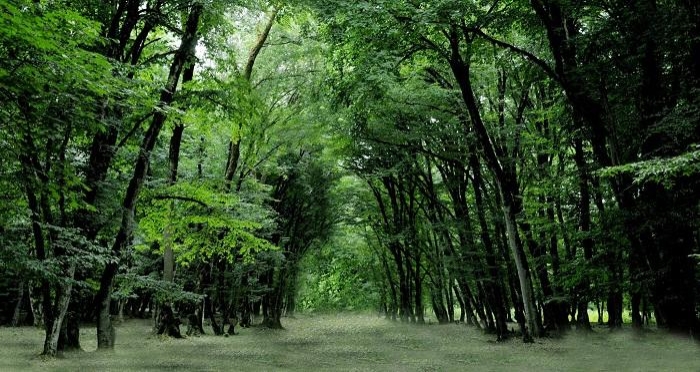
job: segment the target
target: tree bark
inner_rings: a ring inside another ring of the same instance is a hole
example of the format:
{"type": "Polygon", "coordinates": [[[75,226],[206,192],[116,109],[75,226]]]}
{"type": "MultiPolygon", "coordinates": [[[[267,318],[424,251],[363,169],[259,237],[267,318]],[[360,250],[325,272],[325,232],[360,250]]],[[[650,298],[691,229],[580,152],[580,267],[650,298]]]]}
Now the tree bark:
{"type": "MultiPolygon", "coordinates": [[[[79,297],[80,292],[74,288],[63,323],[59,339],[58,348],[59,351],[77,351],[81,350],[80,339],[80,331],[79,327],[80,317],[82,313],[81,303],[84,299],[79,297]]],[[[78,281],[80,280],[77,276],[74,280],[78,281]]]]}
{"type": "MultiPolygon", "coordinates": [[[[154,111],[152,122],[145,134],[130,183],[122,204],[123,210],[120,227],[112,248],[113,259],[118,260],[122,251],[127,245],[133,233],[134,214],[137,198],[144,184],[150,162],[150,156],[167,116],[163,109],[172,102],[182,72],[187,62],[193,59],[197,42],[197,33],[203,8],[202,3],[194,3],[190,10],[180,46],[175,54],[169,73],[166,85],[161,93],[159,105],[160,109],[154,111]]],[[[99,309],[97,329],[99,349],[113,349],[114,330],[111,323],[110,308],[113,280],[117,272],[117,263],[113,261],[107,264],[102,276],[97,298],[99,309]]]]}
{"type": "Polygon", "coordinates": [[[61,284],[59,293],[57,293],[55,318],[52,320],[50,330],[47,329],[47,333],[42,354],[48,356],[52,357],[56,356],[62,326],[70,301],[76,265],[74,261],[73,263],[70,263],[65,273],[65,283],[61,284]]]}
{"type": "MultiPolygon", "coordinates": [[[[258,37],[255,44],[250,52],[245,66],[243,75],[244,79],[250,83],[255,62],[259,54],[268,38],[277,16],[278,11],[275,7],[270,14],[264,29],[258,37]]],[[[240,158],[241,134],[239,133],[238,138],[230,141],[224,180],[224,189],[226,192],[230,191],[232,182],[238,168],[240,158]]],[[[242,128],[242,125],[239,125],[239,132],[242,128]]]]}
{"type": "MultiPolygon", "coordinates": [[[[583,237],[581,242],[584,253],[584,258],[588,264],[592,264],[593,252],[593,240],[591,236],[590,194],[588,169],[583,151],[583,143],[580,133],[574,140],[574,157],[578,173],[579,183],[579,230],[583,237]]],[[[590,287],[590,281],[588,277],[584,277],[576,290],[579,294],[578,303],[577,328],[581,330],[590,330],[591,328],[588,312],[588,305],[591,300],[589,295],[590,287]]]]}
{"type": "Polygon", "coordinates": [[[504,299],[505,295],[502,291],[501,284],[503,281],[499,265],[496,260],[496,256],[493,243],[486,219],[486,210],[482,192],[483,190],[483,182],[480,165],[476,154],[472,151],[470,158],[471,167],[474,177],[472,184],[475,194],[475,202],[481,233],[481,239],[486,251],[486,259],[491,279],[491,283],[494,300],[494,305],[496,313],[496,323],[497,341],[503,341],[508,338],[508,333],[506,321],[506,309],[504,299]]]}
{"type": "Polygon", "coordinates": [[[472,126],[479,142],[487,165],[494,175],[501,198],[509,246],[512,252],[516,265],[521,292],[524,312],[528,329],[523,335],[523,341],[528,342],[532,341],[530,333],[538,337],[542,334],[542,330],[540,317],[535,304],[535,300],[528,261],[519,236],[516,217],[517,211],[515,198],[519,191],[510,186],[512,180],[508,180],[499,161],[490,136],[482,120],[471,83],[469,62],[462,60],[459,37],[456,30],[451,30],[448,40],[451,48],[451,55],[449,61],[452,71],[459,85],[463,100],[467,108],[472,126]]]}
{"type": "Polygon", "coordinates": [[[18,289],[17,302],[14,309],[12,318],[10,322],[10,327],[17,327],[21,325],[21,319],[20,321],[22,307],[24,302],[25,297],[24,297],[26,281],[21,279],[18,289]]]}

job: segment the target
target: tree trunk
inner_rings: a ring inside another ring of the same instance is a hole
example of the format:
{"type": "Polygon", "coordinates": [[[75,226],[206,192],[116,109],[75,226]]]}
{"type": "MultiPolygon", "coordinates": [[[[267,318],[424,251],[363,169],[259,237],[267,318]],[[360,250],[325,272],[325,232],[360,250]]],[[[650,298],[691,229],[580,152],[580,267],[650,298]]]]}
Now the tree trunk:
{"type": "Polygon", "coordinates": [[[80,305],[82,300],[79,296],[79,291],[74,290],[70,300],[66,314],[63,323],[59,340],[58,350],[63,351],[77,351],[81,350],[80,339],[80,331],[79,329],[80,317],[82,310],[80,305]]]}
{"type": "Polygon", "coordinates": [[[505,341],[508,337],[508,333],[506,321],[507,315],[504,298],[505,294],[503,293],[501,285],[503,281],[500,268],[496,260],[496,256],[493,243],[486,219],[486,209],[482,194],[483,188],[483,181],[481,173],[481,166],[475,153],[473,150],[470,159],[471,169],[474,174],[474,178],[472,184],[475,194],[475,201],[481,233],[481,239],[486,251],[486,261],[489,268],[491,293],[493,297],[493,303],[492,307],[495,308],[497,341],[505,341]]]}
{"type": "MultiPolygon", "coordinates": [[[[258,37],[254,46],[250,51],[246,64],[244,68],[243,76],[246,81],[250,82],[253,70],[257,57],[264,46],[268,38],[277,16],[278,12],[276,8],[271,11],[267,22],[262,32],[258,37]]],[[[231,184],[239,165],[240,155],[241,138],[239,133],[237,139],[231,141],[230,140],[224,179],[224,190],[227,192],[231,190],[231,184]]],[[[243,126],[239,125],[239,132],[243,126]]]]}
{"type": "MultiPolygon", "coordinates": [[[[134,31],[144,13],[140,10],[141,0],[121,0],[115,7],[110,19],[105,20],[105,26],[109,25],[104,32],[105,40],[109,40],[103,53],[108,58],[123,62],[128,62],[133,66],[137,65],[142,54],[144,43],[155,27],[158,17],[146,17],[144,24],[135,39],[132,39],[134,31]],[[127,44],[130,44],[131,50],[127,51],[127,44]]],[[[103,101],[99,109],[101,114],[101,121],[109,123],[104,131],[98,130],[92,139],[85,179],[85,190],[84,201],[90,205],[95,205],[103,182],[116,154],[118,137],[120,130],[118,123],[123,119],[123,113],[118,104],[111,108],[107,101],[103,101]]],[[[104,221],[94,213],[83,209],[78,215],[78,222],[74,225],[84,229],[87,238],[91,240],[96,237],[104,221]]],[[[157,0],[151,10],[155,13],[159,12],[164,0],[157,0]]],[[[133,78],[133,71],[127,74],[128,79],[133,78]]],[[[115,70],[115,74],[120,73],[115,70]]]]}
{"type": "Polygon", "coordinates": [[[451,30],[448,39],[451,49],[449,61],[451,69],[459,85],[462,97],[468,111],[474,131],[480,144],[487,165],[494,175],[501,198],[508,239],[508,244],[512,252],[516,265],[521,291],[524,313],[528,329],[523,335],[523,341],[528,342],[533,341],[529,332],[539,337],[542,333],[540,316],[535,305],[535,300],[528,261],[519,236],[516,216],[517,212],[514,198],[518,191],[509,186],[513,180],[509,180],[499,161],[490,136],[481,117],[470,78],[470,63],[462,58],[460,47],[460,38],[456,30],[451,30]]]}
{"type": "Polygon", "coordinates": [[[641,297],[641,293],[638,291],[634,291],[631,296],[631,308],[632,326],[637,329],[641,329],[643,326],[642,316],[640,312],[641,297]]]}
{"type": "MultiPolygon", "coordinates": [[[[575,151],[574,158],[578,172],[579,184],[579,230],[583,236],[581,243],[584,251],[584,258],[588,264],[592,264],[593,252],[593,240],[591,235],[590,192],[588,167],[585,160],[585,155],[583,151],[583,141],[579,133],[574,140],[574,147],[575,151]]],[[[584,276],[577,287],[578,301],[577,330],[590,330],[591,328],[588,312],[588,304],[591,300],[590,295],[590,281],[588,276],[584,276]]]]}
{"type": "Polygon", "coordinates": [[[458,287],[455,285],[453,285],[452,290],[455,294],[455,296],[460,307],[460,315],[459,322],[461,323],[465,323],[466,319],[467,309],[467,304],[463,298],[460,292],[458,287]]]}
{"type": "Polygon", "coordinates": [[[216,318],[216,309],[214,305],[214,301],[212,300],[211,296],[207,295],[204,299],[205,316],[208,316],[210,320],[212,329],[214,334],[218,336],[223,335],[224,333],[223,325],[220,325],[216,318]]]}
{"type": "Polygon", "coordinates": [[[275,273],[271,273],[271,281],[272,291],[266,297],[264,303],[267,303],[267,312],[264,316],[262,323],[263,326],[273,329],[282,329],[281,320],[283,305],[284,294],[287,286],[286,282],[289,262],[283,264],[281,268],[275,273]]]}
{"type": "Polygon", "coordinates": [[[608,316],[608,324],[609,328],[614,329],[618,329],[622,327],[622,316],[623,310],[622,293],[616,290],[611,292],[608,296],[607,304],[608,316]]]}
{"type": "Polygon", "coordinates": [[[419,251],[417,250],[415,259],[414,280],[414,298],[415,310],[416,322],[419,324],[425,324],[424,311],[422,297],[423,296],[422,289],[422,282],[420,270],[421,264],[421,256],[419,251]]]}
{"type": "MultiPolygon", "coordinates": [[[[455,297],[451,285],[447,284],[443,282],[441,286],[445,296],[447,305],[447,311],[448,317],[450,322],[455,322],[455,316],[454,309],[455,297]]],[[[447,281],[447,283],[453,283],[455,278],[450,277],[447,281]]]]}
{"type": "Polygon", "coordinates": [[[450,321],[446,308],[442,299],[442,291],[437,288],[431,288],[430,292],[432,308],[438,322],[438,323],[443,324],[449,323],[450,321]]]}
{"type": "Polygon", "coordinates": [[[74,276],[76,263],[71,263],[65,273],[66,282],[60,285],[60,290],[57,292],[55,318],[51,322],[51,328],[47,332],[44,344],[44,348],[42,354],[48,356],[52,357],[56,356],[62,326],[70,301],[73,283],[72,280],[74,276]]]}
{"type": "Polygon", "coordinates": [[[33,292],[32,287],[30,284],[28,287],[28,299],[31,318],[31,324],[36,327],[40,327],[42,324],[43,314],[42,316],[41,306],[37,306],[36,304],[41,302],[41,298],[35,301],[33,297],[33,292]]]}
{"type": "MultiPolygon", "coordinates": [[[[32,186],[28,184],[25,188],[29,207],[31,212],[30,216],[36,255],[37,259],[41,261],[46,260],[47,256],[47,251],[46,242],[42,226],[41,213],[39,207],[37,198],[32,186]]],[[[43,278],[40,280],[41,286],[41,299],[42,297],[41,308],[42,318],[48,337],[50,332],[51,324],[53,317],[51,294],[51,286],[47,279],[43,278]]],[[[25,170],[30,162],[25,159],[25,170]]],[[[35,319],[35,321],[40,319],[35,319]]]]}
{"type": "MultiPolygon", "coordinates": [[[[166,85],[162,91],[159,104],[159,109],[154,111],[152,122],[144,136],[131,180],[128,187],[122,204],[123,210],[120,227],[112,248],[114,259],[118,259],[131,238],[134,227],[134,214],[136,202],[144,183],[150,163],[150,156],[165,121],[167,117],[164,108],[172,102],[181,75],[186,63],[194,58],[195,48],[197,44],[197,32],[204,4],[194,3],[190,10],[180,46],[175,54],[170,69],[166,85]]],[[[110,262],[106,266],[102,276],[97,298],[99,309],[97,329],[99,349],[113,349],[114,332],[110,316],[110,308],[113,280],[119,266],[114,262],[110,262]]]]}
{"type": "MultiPolygon", "coordinates": [[[[529,265],[518,234],[516,217],[511,206],[512,202],[506,201],[504,208],[505,222],[508,242],[515,260],[518,278],[520,283],[520,292],[523,304],[523,310],[528,329],[523,335],[523,342],[533,342],[529,333],[530,332],[539,337],[541,334],[541,324],[538,311],[535,305],[533,288],[530,277],[529,265]]],[[[501,195],[504,200],[511,197],[506,195],[501,195]]]]}
{"type": "Polygon", "coordinates": [[[25,291],[25,280],[21,280],[19,284],[18,291],[17,302],[14,309],[12,318],[10,324],[11,327],[17,327],[21,325],[21,319],[20,321],[22,307],[25,299],[24,295],[25,291]]]}
{"type": "Polygon", "coordinates": [[[178,338],[182,338],[179,326],[181,323],[180,319],[176,318],[170,305],[165,304],[161,306],[159,319],[159,323],[157,333],[158,335],[166,334],[171,337],[178,338]]]}

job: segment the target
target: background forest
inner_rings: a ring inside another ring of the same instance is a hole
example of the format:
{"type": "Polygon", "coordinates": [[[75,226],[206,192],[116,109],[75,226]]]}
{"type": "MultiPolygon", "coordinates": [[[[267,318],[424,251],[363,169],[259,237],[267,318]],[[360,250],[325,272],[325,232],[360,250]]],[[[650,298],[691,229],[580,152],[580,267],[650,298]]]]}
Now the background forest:
{"type": "Polygon", "coordinates": [[[202,0],[148,0],[0,1],[0,324],[44,326],[44,355],[80,348],[79,325],[96,323],[98,349],[114,348],[114,321],[126,316],[152,318],[155,332],[179,336],[179,321],[187,323],[187,334],[202,333],[206,321],[216,335],[233,334],[237,325],[279,328],[294,311],[376,310],[388,318],[408,322],[463,322],[482,329],[501,341],[517,333],[525,342],[569,329],[590,330],[592,319],[617,329],[627,322],[636,328],[656,326],[696,338],[700,328],[700,3],[693,0],[500,0],[370,1],[296,0],[290,2],[202,0]]]}

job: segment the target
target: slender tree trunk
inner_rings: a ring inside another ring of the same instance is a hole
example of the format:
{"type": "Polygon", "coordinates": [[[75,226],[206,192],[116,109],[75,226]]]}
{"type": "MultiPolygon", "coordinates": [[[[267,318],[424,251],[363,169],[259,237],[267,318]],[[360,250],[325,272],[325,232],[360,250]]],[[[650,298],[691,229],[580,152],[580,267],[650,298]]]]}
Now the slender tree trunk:
{"type": "Polygon", "coordinates": [[[31,324],[36,327],[40,327],[42,324],[43,314],[42,316],[41,306],[36,306],[36,303],[40,303],[41,299],[35,301],[34,299],[32,285],[29,285],[28,290],[29,309],[31,313],[31,320],[32,320],[31,324]]]}
{"type": "MultiPolygon", "coordinates": [[[[32,187],[28,185],[25,188],[31,214],[30,218],[32,222],[32,227],[36,256],[39,261],[46,261],[47,255],[46,242],[42,226],[41,214],[37,197],[32,187]]],[[[41,305],[42,320],[48,337],[52,326],[53,314],[53,309],[51,297],[51,287],[49,282],[45,277],[40,280],[41,286],[41,296],[42,300],[41,305]]]]}
{"type": "MultiPolygon", "coordinates": [[[[453,291],[451,285],[447,285],[443,279],[442,288],[445,293],[445,297],[447,302],[447,309],[448,317],[450,322],[454,322],[455,320],[454,303],[455,305],[455,296],[453,291]]],[[[454,283],[454,278],[448,274],[449,278],[445,281],[448,283],[454,283]]]]}
{"type": "Polygon", "coordinates": [[[397,286],[395,281],[393,277],[393,274],[389,266],[388,261],[384,252],[382,252],[380,257],[384,271],[386,280],[389,285],[390,293],[390,301],[388,309],[387,317],[389,317],[395,321],[397,316],[398,301],[397,298],[397,286]]]}
{"type": "MultiPolygon", "coordinates": [[[[182,38],[182,42],[174,57],[169,73],[167,82],[161,94],[158,110],[154,111],[152,122],[145,134],[130,183],[122,204],[123,210],[120,227],[112,248],[113,255],[117,260],[130,240],[134,229],[134,213],[137,199],[145,181],[150,162],[150,156],[165,121],[167,117],[164,108],[172,102],[181,75],[186,63],[194,57],[195,49],[197,42],[197,32],[203,8],[202,3],[194,3],[191,8],[182,38]]],[[[110,315],[110,308],[113,280],[117,272],[117,263],[111,261],[106,267],[103,273],[97,297],[99,312],[97,328],[98,342],[98,349],[113,349],[114,332],[110,315]]]]}
{"type": "MultiPolygon", "coordinates": [[[[174,199],[169,205],[168,220],[164,229],[163,236],[163,244],[164,248],[163,259],[163,280],[170,283],[174,282],[175,259],[173,248],[174,241],[173,232],[172,221],[175,217],[175,212],[176,204],[174,199]]],[[[168,185],[172,186],[176,184],[178,179],[178,174],[181,143],[185,126],[181,123],[176,123],[173,128],[173,132],[170,139],[168,161],[169,159],[169,170],[168,185]]],[[[191,61],[184,70],[182,80],[183,84],[191,81],[193,78],[195,64],[191,61]]],[[[163,303],[155,303],[156,310],[154,314],[159,314],[153,319],[155,320],[154,329],[160,329],[160,325],[161,321],[159,308],[166,305],[172,308],[172,304],[167,302],[163,303]]],[[[169,328],[179,326],[170,323],[169,328]]]]}
{"type": "Polygon", "coordinates": [[[463,100],[467,108],[474,131],[481,146],[487,166],[494,174],[497,186],[501,197],[508,243],[515,261],[519,279],[525,317],[528,329],[523,335],[523,341],[528,342],[532,341],[530,333],[538,337],[542,334],[541,320],[535,304],[535,298],[528,261],[519,236],[516,216],[518,212],[514,198],[518,191],[509,186],[512,180],[508,180],[506,175],[499,161],[491,138],[481,117],[470,78],[470,66],[469,61],[464,61],[461,54],[460,45],[460,38],[456,30],[451,30],[448,38],[451,48],[451,54],[449,62],[453,73],[459,85],[463,100]]]}
{"type": "MultiPolygon", "coordinates": [[[[588,169],[583,151],[583,144],[581,136],[579,134],[574,140],[575,153],[574,158],[578,172],[579,184],[579,230],[583,236],[582,243],[584,254],[584,258],[589,265],[592,264],[593,250],[593,241],[591,235],[590,195],[588,169]]],[[[591,328],[588,312],[588,305],[591,300],[589,295],[590,287],[590,281],[587,276],[582,279],[580,284],[576,290],[579,294],[578,305],[577,328],[581,330],[590,330],[591,328]]]]}
{"type": "Polygon", "coordinates": [[[425,322],[424,316],[422,285],[422,281],[420,269],[421,265],[421,254],[417,250],[415,259],[414,280],[414,296],[415,310],[416,320],[418,324],[424,324],[425,322]]]}
{"type": "Polygon", "coordinates": [[[505,259],[507,279],[513,307],[514,311],[515,319],[518,324],[522,334],[525,334],[526,329],[522,298],[519,290],[517,274],[515,269],[513,266],[513,261],[510,256],[508,246],[508,238],[505,229],[505,222],[501,220],[496,222],[496,234],[499,238],[499,244],[498,244],[501,256],[505,259]]]}
{"type": "Polygon", "coordinates": [[[21,319],[20,321],[22,307],[24,302],[25,297],[24,297],[26,281],[22,279],[19,284],[18,289],[17,302],[14,309],[12,318],[10,324],[11,327],[17,327],[21,325],[21,319]]]}
{"type": "Polygon", "coordinates": [[[283,266],[273,277],[271,281],[273,290],[269,296],[266,296],[268,305],[267,308],[267,313],[262,322],[263,326],[273,329],[282,329],[281,318],[283,305],[284,291],[286,287],[286,277],[287,271],[286,264],[283,264],[283,266]]]}
{"type": "Polygon", "coordinates": [[[51,356],[52,357],[56,356],[62,326],[70,301],[73,283],[73,279],[75,272],[76,264],[74,262],[70,264],[65,273],[65,283],[60,286],[60,290],[57,294],[56,303],[56,315],[51,324],[51,328],[47,332],[46,338],[44,344],[43,355],[51,356]]]}
{"type": "MultiPolygon", "coordinates": [[[[541,333],[541,324],[539,314],[534,301],[534,293],[530,275],[529,266],[518,234],[516,217],[512,209],[512,202],[506,201],[504,208],[505,223],[508,242],[515,260],[518,278],[520,283],[520,292],[523,303],[523,309],[526,323],[529,331],[538,337],[541,333]]],[[[531,342],[532,340],[528,332],[523,334],[524,342],[531,342]]],[[[511,196],[501,195],[504,200],[511,196]]]]}
{"type": "Polygon", "coordinates": [[[459,322],[461,323],[465,323],[466,321],[467,309],[468,304],[467,303],[463,298],[459,289],[457,285],[453,285],[451,290],[455,293],[455,296],[460,307],[460,315],[459,322]]]}
{"type": "MultiPolygon", "coordinates": [[[[273,9],[264,28],[250,52],[245,66],[243,75],[244,79],[250,82],[255,62],[267,39],[276,19],[278,13],[278,9],[273,9]]],[[[235,175],[239,165],[240,155],[241,137],[239,133],[237,138],[230,141],[224,180],[224,190],[228,192],[231,188],[232,181],[235,175]]],[[[239,124],[239,132],[243,128],[239,124]]]]}
{"type": "Polygon", "coordinates": [[[476,304],[473,294],[469,285],[465,279],[458,279],[457,282],[461,295],[464,301],[466,313],[466,324],[470,325],[474,325],[481,328],[478,319],[484,319],[483,311],[476,304]]]}
{"type": "Polygon", "coordinates": [[[486,219],[486,210],[482,192],[483,190],[483,181],[481,173],[481,166],[475,153],[473,151],[470,159],[471,169],[474,174],[474,178],[472,183],[475,194],[475,201],[481,233],[481,239],[486,251],[486,261],[489,268],[489,272],[491,279],[490,283],[496,315],[496,323],[497,341],[502,341],[508,338],[506,319],[505,295],[502,291],[501,284],[503,281],[497,260],[493,243],[486,219]]]}

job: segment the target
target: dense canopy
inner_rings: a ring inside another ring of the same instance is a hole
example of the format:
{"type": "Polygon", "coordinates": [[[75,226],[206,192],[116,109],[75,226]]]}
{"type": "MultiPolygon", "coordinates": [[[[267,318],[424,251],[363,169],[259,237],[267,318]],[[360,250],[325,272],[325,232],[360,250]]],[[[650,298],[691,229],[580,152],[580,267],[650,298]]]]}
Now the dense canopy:
{"type": "Polygon", "coordinates": [[[44,355],[80,348],[80,324],[96,322],[98,348],[114,348],[116,317],[152,317],[154,332],[179,337],[203,333],[206,322],[216,335],[235,334],[237,325],[283,328],[284,317],[298,311],[378,310],[388,318],[408,322],[467,323],[502,341],[516,333],[526,342],[571,330],[588,331],[596,320],[614,329],[630,323],[634,328],[657,327],[692,338],[700,332],[700,3],[693,0],[531,0],[335,1],[113,0],[47,1],[1,0],[0,17],[0,324],[42,326],[46,332],[44,355]]]}

